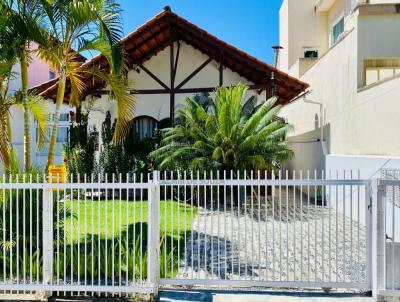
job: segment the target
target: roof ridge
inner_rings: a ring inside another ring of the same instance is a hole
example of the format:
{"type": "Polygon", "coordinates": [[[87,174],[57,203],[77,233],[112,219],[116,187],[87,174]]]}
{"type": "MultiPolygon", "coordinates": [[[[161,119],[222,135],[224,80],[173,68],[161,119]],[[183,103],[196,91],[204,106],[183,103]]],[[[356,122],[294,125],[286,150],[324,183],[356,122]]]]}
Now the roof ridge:
{"type": "MultiPolygon", "coordinates": [[[[218,51],[224,51],[224,56],[223,60],[226,67],[246,78],[251,82],[257,82],[272,86],[270,74],[274,73],[275,85],[279,86],[280,91],[279,95],[286,99],[296,96],[301,92],[305,90],[309,85],[267,63],[228,43],[173,12],[169,6],[165,6],[163,10],[128,34],[118,41],[118,45],[122,46],[130,55],[135,61],[141,63],[147,60],[166,47],[171,41],[180,40],[185,42],[195,48],[211,57],[219,62],[218,51]]],[[[109,68],[109,65],[104,56],[100,53],[80,66],[85,67],[95,64],[103,65],[102,68],[109,68]]],[[[43,87],[44,90],[39,93],[42,95],[48,94],[54,97],[54,90],[57,86],[57,83],[50,86],[51,80],[36,87],[37,89],[43,87]]],[[[87,91],[89,92],[99,86],[101,82],[95,83],[87,91]]]]}

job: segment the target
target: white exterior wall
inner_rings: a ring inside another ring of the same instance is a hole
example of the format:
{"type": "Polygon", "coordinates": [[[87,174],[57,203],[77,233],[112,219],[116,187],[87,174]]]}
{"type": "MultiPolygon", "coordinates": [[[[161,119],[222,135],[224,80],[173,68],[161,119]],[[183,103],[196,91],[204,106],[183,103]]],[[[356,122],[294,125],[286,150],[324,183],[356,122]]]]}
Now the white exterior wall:
{"type": "Polygon", "coordinates": [[[365,59],[384,57],[400,57],[400,39],[394,38],[391,38],[399,36],[400,22],[400,14],[386,14],[384,15],[360,15],[358,19],[359,36],[358,37],[358,62],[359,66],[358,73],[358,87],[362,87],[364,84],[364,76],[363,63],[365,59]]]}
{"type": "Polygon", "coordinates": [[[10,80],[8,94],[11,95],[15,94],[18,90],[20,90],[21,83],[20,70],[20,65],[21,64],[17,63],[12,67],[13,76],[14,77],[10,80]]]}
{"type": "MultiPolygon", "coordinates": [[[[400,14],[360,15],[358,10],[351,11],[351,1],[337,0],[329,11],[322,13],[327,15],[327,35],[332,25],[342,16],[345,15],[345,32],[343,40],[331,48],[301,76],[301,80],[310,84],[310,93],[305,99],[323,103],[324,138],[328,150],[324,156],[321,143],[314,142],[320,137],[319,123],[321,119],[319,106],[299,100],[285,107],[283,113],[286,119],[295,126],[295,130],[289,138],[293,142],[293,147],[296,153],[296,159],[287,164],[287,169],[317,169],[324,168],[328,170],[344,169],[361,169],[361,177],[367,177],[377,169],[385,167],[400,167],[400,140],[398,134],[400,123],[398,116],[400,109],[400,77],[395,77],[364,88],[364,59],[380,57],[400,57],[400,39],[393,39],[400,26],[400,14]]],[[[292,74],[299,70],[298,64],[293,64],[292,74]]],[[[300,25],[307,20],[292,19],[300,25]]],[[[392,1],[382,1],[379,3],[388,3],[392,1]]],[[[281,27],[287,22],[282,20],[281,27]]],[[[289,49],[291,41],[289,38],[289,49]]]]}
{"type": "Polygon", "coordinates": [[[278,68],[283,71],[292,74],[291,67],[298,59],[304,57],[304,48],[317,48],[320,54],[326,51],[328,47],[328,39],[325,32],[327,25],[327,14],[315,14],[315,0],[304,0],[300,1],[296,0],[284,0],[280,10],[280,44],[283,48],[280,53],[278,68]]]}
{"type": "MultiPolygon", "coordinates": [[[[22,168],[24,156],[24,145],[23,143],[24,139],[23,116],[23,110],[19,107],[13,106],[11,110],[11,120],[12,142],[13,147],[18,156],[22,168]]],[[[47,153],[45,150],[49,148],[45,146],[41,151],[36,149],[37,129],[37,124],[32,117],[30,125],[31,143],[31,162],[33,166],[43,169],[45,168],[47,161],[47,153]]],[[[63,164],[62,148],[61,144],[57,144],[55,157],[54,162],[56,164],[63,164]]],[[[76,110],[63,103],[61,113],[68,113],[76,110]]],[[[55,104],[51,101],[49,101],[49,106],[51,114],[53,114],[55,110],[55,104]]],[[[50,137],[52,131],[48,131],[48,136],[50,137]]],[[[60,123],[65,125],[63,126],[69,125],[69,123],[60,123]]]]}
{"type": "MultiPolygon", "coordinates": [[[[351,143],[352,137],[351,131],[352,118],[348,119],[346,115],[341,113],[348,112],[351,116],[351,109],[356,87],[356,74],[353,73],[353,77],[336,76],[339,74],[346,74],[352,68],[356,68],[356,52],[353,46],[356,39],[356,31],[352,31],[344,41],[342,41],[333,48],[320,60],[305,73],[302,80],[310,84],[312,92],[307,97],[308,100],[323,103],[324,113],[322,119],[325,120],[324,127],[324,139],[327,143],[327,151],[338,153],[342,151],[340,146],[345,146],[351,143]],[[343,57],[343,52],[347,53],[348,57],[343,57]]],[[[321,133],[320,125],[321,119],[320,107],[318,105],[306,103],[302,99],[283,108],[282,114],[295,128],[294,132],[290,134],[289,140],[296,142],[302,142],[301,145],[294,145],[297,151],[295,160],[288,163],[287,168],[292,169],[303,169],[320,170],[324,168],[324,156],[321,143],[315,143],[315,139],[320,139],[321,133]]]]}
{"type": "MultiPolygon", "coordinates": [[[[152,117],[159,121],[169,117],[170,113],[170,98],[169,94],[161,94],[157,95],[136,95],[136,102],[135,117],[144,115],[152,117]]],[[[175,83],[175,87],[208,58],[207,56],[184,42],[181,42],[180,52],[175,83]]],[[[217,87],[219,83],[219,71],[217,61],[212,61],[202,70],[181,88],[217,87]]],[[[109,101],[107,95],[104,95],[95,101],[89,115],[89,128],[94,126],[100,131],[105,118],[105,114],[109,109],[113,120],[117,115],[116,107],[114,103],[109,101]]],[[[152,72],[169,87],[170,81],[169,48],[167,48],[157,54],[143,64],[148,69],[152,72]]],[[[138,74],[135,70],[130,70],[128,76],[132,89],[160,89],[163,88],[142,70],[138,74]]],[[[246,84],[253,84],[238,74],[226,68],[224,68],[224,85],[234,85],[240,82],[246,84]]],[[[175,94],[175,106],[178,110],[184,103],[185,98],[195,94],[192,93],[188,94],[175,94]]],[[[260,100],[265,100],[265,92],[258,96],[260,100]]],[[[248,91],[248,97],[256,93],[255,91],[248,91]]],[[[176,53],[177,47],[176,42],[174,48],[176,53]]]]}

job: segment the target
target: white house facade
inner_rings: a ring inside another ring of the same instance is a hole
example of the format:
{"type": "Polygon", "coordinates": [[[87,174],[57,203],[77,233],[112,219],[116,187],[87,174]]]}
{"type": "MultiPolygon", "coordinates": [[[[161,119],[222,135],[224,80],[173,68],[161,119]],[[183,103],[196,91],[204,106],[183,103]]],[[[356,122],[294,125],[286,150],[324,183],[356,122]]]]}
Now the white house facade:
{"type": "MultiPolygon", "coordinates": [[[[279,98],[279,104],[287,104],[306,89],[309,85],[294,78],[222,41],[175,14],[167,7],[159,14],[121,40],[120,45],[124,48],[129,64],[128,80],[130,85],[131,93],[135,95],[136,106],[134,119],[132,125],[139,136],[152,136],[158,124],[168,125],[184,102],[186,97],[205,92],[213,94],[215,87],[234,85],[240,82],[249,85],[248,96],[256,95],[260,103],[275,94],[279,98]]],[[[86,83],[86,94],[82,97],[81,106],[78,110],[89,112],[89,128],[100,130],[108,110],[112,119],[117,118],[117,107],[113,101],[109,99],[109,88],[104,86],[101,80],[92,77],[83,79],[86,83]]],[[[57,89],[57,79],[39,85],[36,89],[39,93],[50,100],[55,100],[57,89]]],[[[102,68],[109,68],[105,58],[100,55],[85,63],[102,68]]],[[[67,82],[67,88],[65,102],[68,103],[69,88],[67,82]]],[[[54,163],[58,164],[62,162],[62,157],[58,157],[54,163]]]]}
{"type": "Polygon", "coordinates": [[[334,170],[351,169],[360,170],[361,177],[371,177],[379,175],[380,168],[400,168],[400,139],[399,135],[400,123],[400,40],[398,36],[400,25],[400,3],[396,1],[308,0],[284,0],[280,12],[280,41],[283,48],[280,54],[278,68],[310,84],[306,97],[285,107],[284,116],[296,127],[290,138],[297,157],[286,165],[288,169],[299,169],[334,170]]]}

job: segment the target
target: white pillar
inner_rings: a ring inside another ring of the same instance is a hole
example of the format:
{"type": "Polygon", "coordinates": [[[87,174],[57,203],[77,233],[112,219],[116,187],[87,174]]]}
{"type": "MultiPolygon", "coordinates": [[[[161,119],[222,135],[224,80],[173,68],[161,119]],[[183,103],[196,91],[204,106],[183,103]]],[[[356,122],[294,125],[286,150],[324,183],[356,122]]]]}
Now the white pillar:
{"type": "MultiPolygon", "coordinates": [[[[42,223],[43,227],[42,233],[43,243],[43,284],[50,285],[52,284],[53,266],[53,191],[45,184],[43,191],[42,223]]],[[[46,294],[51,294],[50,292],[46,294]]]]}
{"type": "Polygon", "coordinates": [[[149,200],[148,207],[148,265],[148,274],[147,281],[149,285],[154,288],[155,295],[158,295],[158,290],[160,262],[159,260],[160,254],[160,208],[160,194],[159,175],[159,171],[153,171],[153,179],[150,183],[154,185],[149,189],[148,200],[149,200]]]}
{"type": "Polygon", "coordinates": [[[385,289],[386,287],[385,281],[386,277],[385,249],[386,247],[386,232],[385,227],[386,223],[385,219],[386,199],[386,186],[381,185],[380,186],[378,182],[377,199],[377,204],[376,202],[377,210],[377,218],[376,249],[376,260],[377,264],[376,281],[376,296],[379,289],[385,289]]]}

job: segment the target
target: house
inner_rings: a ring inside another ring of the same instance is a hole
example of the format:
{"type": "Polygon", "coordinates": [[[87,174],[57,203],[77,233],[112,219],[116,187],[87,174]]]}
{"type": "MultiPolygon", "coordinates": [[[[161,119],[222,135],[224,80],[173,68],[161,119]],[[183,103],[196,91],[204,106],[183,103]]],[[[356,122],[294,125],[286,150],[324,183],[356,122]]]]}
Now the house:
{"type": "MultiPolygon", "coordinates": [[[[152,136],[155,128],[161,125],[168,125],[174,119],[176,110],[183,104],[185,97],[204,92],[213,93],[215,87],[233,85],[241,82],[249,85],[249,95],[256,94],[260,102],[268,98],[273,94],[279,97],[279,104],[288,104],[306,89],[308,85],[224,42],[172,12],[168,6],[163,11],[128,35],[121,40],[120,44],[126,53],[129,67],[128,79],[131,84],[131,93],[136,95],[135,119],[132,124],[135,130],[132,132],[141,137],[152,136]]],[[[117,109],[114,103],[109,101],[109,92],[108,87],[104,87],[102,81],[94,77],[84,79],[87,86],[81,102],[81,107],[77,110],[89,110],[89,128],[100,130],[108,110],[115,119],[117,109]]],[[[35,87],[36,92],[50,100],[55,100],[57,91],[57,78],[41,84],[35,87]]],[[[101,54],[84,64],[108,68],[107,62],[101,54]]],[[[67,83],[65,102],[68,103],[69,88],[67,83]]],[[[39,157],[36,163],[42,166],[46,163],[39,157]]],[[[63,158],[57,157],[55,162],[59,164],[63,158]]]]}
{"type": "MultiPolygon", "coordinates": [[[[29,87],[33,87],[32,92],[36,92],[34,86],[35,87],[44,82],[53,80],[57,77],[57,73],[45,60],[41,59],[37,52],[34,51],[37,49],[37,44],[31,43],[30,47],[31,51],[31,59],[28,66],[28,83],[29,87]]],[[[23,115],[23,111],[20,107],[14,106],[11,109],[11,121],[12,143],[13,147],[22,163],[24,151],[24,142],[23,115]]],[[[68,129],[71,119],[71,108],[66,104],[62,106],[61,115],[61,120],[56,147],[56,156],[59,161],[62,160],[62,144],[68,140],[68,129]]],[[[38,151],[35,147],[37,140],[37,125],[32,116],[30,124],[31,142],[31,159],[33,165],[41,165],[45,164],[47,157],[47,148],[38,151]]],[[[14,77],[10,82],[9,95],[14,94],[21,89],[20,63],[18,63],[13,66],[14,77]]],[[[50,102],[49,105],[51,112],[54,112],[54,102],[50,102]]],[[[83,56],[79,56],[79,60],[82,62],[86,60],[83,56]]],[[[52,126],[50,122],[49,129],[52,126]]]]}
{"type": "Polygon", "coordinates": [[[400,5],[399,1],[381,0],[284,0],[280,10],[280,43],[283,48],[280,53],[278,68],[311,85],[305,98],[285,107],[282,114],[296,127],[290,138],[297,158],[287,164],[287,168],[293,170],[303,169],[330,170],[336,175],[336,170],[349,169],[360,170],[361,177],[367,178],[378,175],[381,168],[400,168],[400,140],[399,136],[400,122],[400,41],[398,32],[400,27],[400,5]]]}

